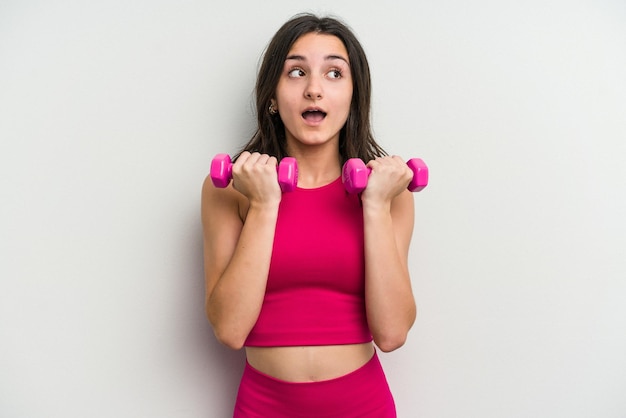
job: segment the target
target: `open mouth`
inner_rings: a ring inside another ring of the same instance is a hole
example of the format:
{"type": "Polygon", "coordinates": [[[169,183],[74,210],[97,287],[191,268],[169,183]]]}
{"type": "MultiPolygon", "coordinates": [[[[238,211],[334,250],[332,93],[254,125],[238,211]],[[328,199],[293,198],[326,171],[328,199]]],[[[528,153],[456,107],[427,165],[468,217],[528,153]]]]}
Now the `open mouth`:
{"type": "Polygon", "coordinates": [[[326,113],[320,110],[308,110],[304,112],[303,111],[302,116],[306,121],[314,123],[320,122],[326,117],[326,113]]]}

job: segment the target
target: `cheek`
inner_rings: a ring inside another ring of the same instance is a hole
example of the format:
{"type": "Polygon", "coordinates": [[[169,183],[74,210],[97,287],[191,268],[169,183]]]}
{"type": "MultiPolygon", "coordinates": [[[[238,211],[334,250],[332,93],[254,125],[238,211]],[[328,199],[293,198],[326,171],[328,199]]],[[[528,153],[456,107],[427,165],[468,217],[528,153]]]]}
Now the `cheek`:
{"type": "Polygon", "coordinates": [[[350,108],[353,97],[353,88],[351,83],[350,86],[350,87],[346,89],[344,100],[347,107],[350,108]]]}
{"type": "Polygon", "coordinates": [[[280,81],[275,91],[275,96],[276,100],[279,110],[282,106],[286,110],[287,108],[293,100],[293,92],[288,87],[281,82],[280,81]]]}
{"type": "Polygon", "coordinates": [[[343,104],[344,110],[345,108],[346,118],[349,113],[351,109],[352,99],[353,99],[352,95],[352,91],[349,92],[351,93],[345,96],[347,97],[344,97],[343,104]]]}
{"type": "Polygon", "coordinates": [[[297,99],[296,95],[288,91],[284,90],[278,94],[276,98],[279,109],[288,112],[292,109],[296,108],[297,99]]]}

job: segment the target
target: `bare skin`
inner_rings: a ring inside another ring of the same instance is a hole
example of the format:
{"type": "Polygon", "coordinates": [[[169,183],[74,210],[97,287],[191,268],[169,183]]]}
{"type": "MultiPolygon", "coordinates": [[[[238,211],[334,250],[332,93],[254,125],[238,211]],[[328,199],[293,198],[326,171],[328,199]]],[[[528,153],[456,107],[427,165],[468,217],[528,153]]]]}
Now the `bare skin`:
{"type": "MultiPolygon", "coordinates": [[[[257,319],[263,302],[281,193],[276,177],[276,159],[266,155],[244,152],[233,166],[233,181],[227,189],[216,189],[208,178],[204,183],[202,199],[207,316],[218,339],[232,349],[240,349],[257,319]]],[[[288,153],[298,160],[298,187],[315,188],[329,183],[340,176],[341,165],[338,147],[340,131],[348,115],[352,89],[347,51],[337,37],[320,34],[307,34],[298,39],[288,55],[274,101],[285,124],[288,153]],[[306,110],[322,110],[324,117],[307,117],[306,110]]],[[[366,311],[374,342],[381,351],[392,351],[403,345],[416,313],[408,269],[408,251],[413,229],[413,196],[406,189],[412,174],[400,157],[384,157],[368,162],[372,172],[362,198],[364,218],[366,272],[365,283],[366,311]]],[[[260,371],[285,381],[302,382],[326,380],[344,375],[364,365],[374,355],[373,343],[358,344],[285,347],[246,347],[247,362],[260,371]]]]}

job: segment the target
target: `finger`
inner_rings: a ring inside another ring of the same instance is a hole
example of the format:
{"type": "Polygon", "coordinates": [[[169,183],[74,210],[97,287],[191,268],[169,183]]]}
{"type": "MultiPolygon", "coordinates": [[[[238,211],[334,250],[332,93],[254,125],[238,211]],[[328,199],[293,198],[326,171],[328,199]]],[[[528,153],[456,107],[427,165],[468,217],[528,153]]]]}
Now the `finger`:
{"type": "Polygon", "coordinates": [[[397,155],[393,155],[392,157],[391,155],[391,159],[395,164],[402,165],[406,165],[406,164],[403,158],[397,155]]]}
{"type": "Polygon", "coordinates": [[[269,164],[268,163],[268,159],[269,161],[270,157],[268,154],[261,154],[258,156],[257,163],[263,165],[269,164]]]}
{"type": "Polygon", "coordinates": [[[374,159],[367,162],[366,166],[371,169],[374,169],[375,167],[380,165],[381,161],[380,162],[381,157],[378,157],[374,159]]]}
{"type": "Polygon", "coordinates": [[[239,156],[237,159],[237,162],[239,162],[242,164],[250,157],[251,153],[247,151],[243,151],[239,156]]]}
{"type": "Polygon", "coordinates": [[[261,159],[261,154],[257,152],[252,152],[245,161],[242,162],[242,168],[248,170],[258,164],[260,157],[261,159]]]}

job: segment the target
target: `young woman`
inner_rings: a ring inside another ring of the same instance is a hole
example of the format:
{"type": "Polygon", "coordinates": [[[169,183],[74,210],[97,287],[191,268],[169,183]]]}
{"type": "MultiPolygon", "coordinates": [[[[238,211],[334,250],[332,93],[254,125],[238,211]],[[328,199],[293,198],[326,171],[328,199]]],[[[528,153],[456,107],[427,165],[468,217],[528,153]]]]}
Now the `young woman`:
{"type": "Polygon", "coordinates": [[[257,131],[233,163],[233,181],[226,189],[215,188],[208,177],[203,186],[202,205],[206,283],[206,314],[219,341],[235,350],[245,347],[247,361],[238,392],[234,417],[243,417],[356,417],[395,418],[395,404],[374,347],[386,353],[402,346],[417,314],[408,271],[408,251],[413,229],[414,211],[412,194],[406,189],[413,174],[401,157],[388,156],[374,140],[370,128],[370,75],[365,53],[352,32],[339,20],[306,14],[293,17],[278,30],[266,50],[256,84],[257,131]],[[359,195],[346,193],[340,178],[343,162],[352,157],[361,158],[371,170],[366,189],[359,195]],[[296,157],[298,166],[298,186],[295,191],[282,193],[277,180],[277,163],[285,156],[296,157]]]}

